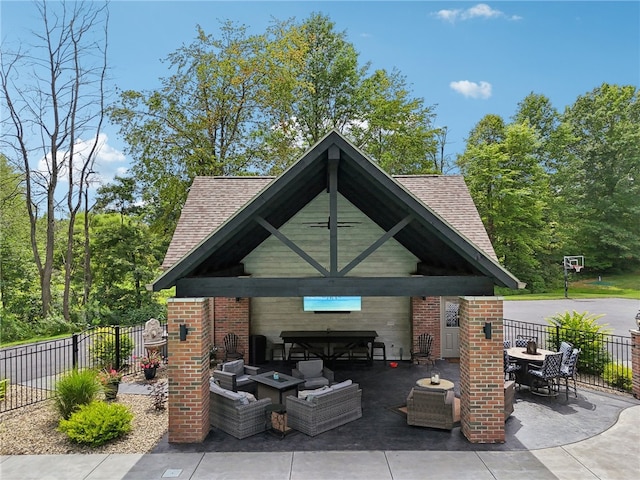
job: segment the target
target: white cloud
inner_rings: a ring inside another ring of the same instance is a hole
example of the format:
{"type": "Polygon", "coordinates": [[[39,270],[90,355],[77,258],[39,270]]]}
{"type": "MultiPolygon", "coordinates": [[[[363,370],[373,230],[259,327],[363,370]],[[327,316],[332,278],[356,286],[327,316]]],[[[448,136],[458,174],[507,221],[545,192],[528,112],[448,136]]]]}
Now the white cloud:
{"type": "MultiPolygon", "coordinates": [[[[98,144],[92,171],[94,172],[90,177],[92,186],[101,185],[111,182],[116,175],[122,176],[127,172],[126,157],[121,151],[108,144],[108,136],[102,132],[98,137],[98,144]]],[[[91,140],[79,140],[74,146],[74,159],[71,163],[74,169],[74,177],[79,178],[81,168],[91,151],[94,142],[92,138],[91,140]]],[[[70,151],[63,151],[58,153],[58,157],[59,173],[58,178],[60,182],[68,182],[68,174],[70,151]]],[[[38,162],[37,170],[43,177],[49,177],[51,157],[49,153],[38,162]]]]}
{"type": "Polygon", "coordinates": [[[499,18],[503,18],[509,20],[519,20],[523,17],[516,15],[508,15],[501,11],[491,8],[488,4],[481,3],[467,9],[444,9],[432,14],[436,17],[447,22],[454,23],[459,20],[463,21],[478,18],[490,19],[499,18]]]}
{"type": "Polygon", "coordinates": [[[465,80],[455,81],[450,83],[450,88],[468,98],[481,99],[487,99],[491,97],[492,93],[492,86],[489,82],[482,81],[478,83],[465,80]]]}

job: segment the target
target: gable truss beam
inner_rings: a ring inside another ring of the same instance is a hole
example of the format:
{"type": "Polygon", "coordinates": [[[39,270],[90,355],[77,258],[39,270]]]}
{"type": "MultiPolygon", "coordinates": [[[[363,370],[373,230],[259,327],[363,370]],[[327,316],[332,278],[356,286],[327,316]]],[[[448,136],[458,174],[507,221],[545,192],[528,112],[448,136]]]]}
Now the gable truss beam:
{"type": "Polygon", "coordinates": [[[374,252],[407,225],[411,222],[413,216],[408,215],[383,235],[375,242],[355,258],[339,272],[339,276],[343,276],[354,268],[374,252]]]}
{"type": "Polygon", "coordinates": [[[335,277],[331,278],[319,277],[285,278],[245,277],[210,278],[194,277],[179,279],[176,285],[176,296],[180,298],[193,297],[298,297],[313,295],[342,296],[457,296],[461,295],[478,296],[493,295],[493,283],[490,278],[479,276],[435,276],[431,277],[413,276],[411,277],[335,277]]]}
{"type": "Polygon", "coordinates": [[[254,220],[258,223],[270,233],[280,240],[280,241],[313,267],[324,276],[329,276],[330,274],[324,267],[287,237],[274,227],[262,217],[257,216],[254,220]]]}

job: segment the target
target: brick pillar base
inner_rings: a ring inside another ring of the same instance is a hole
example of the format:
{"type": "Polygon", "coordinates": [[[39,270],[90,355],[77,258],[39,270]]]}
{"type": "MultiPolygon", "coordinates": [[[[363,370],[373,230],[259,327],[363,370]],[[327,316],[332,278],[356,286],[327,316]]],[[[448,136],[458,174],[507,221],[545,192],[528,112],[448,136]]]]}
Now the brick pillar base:
{"type": "Polygon", "coordinates": [[[630,330],[632,343],[632,393],[635,398],[640,399],[640,330],[630,330]]]}
{"type": "Polygon", "coordinates": [[[501,297],[463,297],[460,306],[460,380],[461,402],[461,431],[471,443],[504,443],[505,439],[504,420],[503,329],[503,302],[501,297]],[[484,327],[487,322],[491,323],[491,339],[485,339],[484,327]]]}
{"type": "Polygon", "coordinates": [[[168,370],[169,386],[168,409],[169,416],[168,439],[170,443],[201,443],[210,432],[209,413],[209,357],[210,343],[209,300],[202,298],[173,298],[168,300],[168,343],[169,361],[168,370]],[[188,330],[185,341],[181,341],[179,337],[180,325],[185,325],[188,330]]]}

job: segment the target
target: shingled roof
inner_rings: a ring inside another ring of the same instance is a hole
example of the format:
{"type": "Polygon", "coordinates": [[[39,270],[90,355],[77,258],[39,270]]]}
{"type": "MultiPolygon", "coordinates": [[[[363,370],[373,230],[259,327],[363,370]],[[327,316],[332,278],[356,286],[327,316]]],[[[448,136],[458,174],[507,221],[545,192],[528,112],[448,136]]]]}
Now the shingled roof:
{"type": "Polygon", "coordinates": [[[278,177],[199,177],[194,180],[164,262],[167,271],[153,283],[154,291],[177,285],[177,296],[292,296],[332,294],[355,295],[492,295],[492,284],[520,289],[523,285],[499,263],[463,179],[458,176],[390,176],[334,130],[278,177]],[[272,279],[248,278],[243,272],[242,260],[271,235],[276,235],[295,251],[298,247],[280,235],[278,229],[323,191],[330,197],[331,264],[327,271],[321,268],[322,278],[288,278],[275,283],[272,279]],[[346,277],[337,267],[337,194],[342,196],[387,233],[380,242],[391,236],[420,260],[409,277],[381,278],[346,277]]]}
{"type": "MultiPolygon", "coordinates": [[[[252,199],[257,193],[268,185],[275,177],[205,177],[199,176],[194,179],[171,242],[162,265],[164,269],[169,268],[203,240],[252,199]]],[[[440,216],[465,237],[476,245],[492,258],[497,260],[495,252],[462,176],[423,175],[392,176],[428,208],[440,216]]]]}

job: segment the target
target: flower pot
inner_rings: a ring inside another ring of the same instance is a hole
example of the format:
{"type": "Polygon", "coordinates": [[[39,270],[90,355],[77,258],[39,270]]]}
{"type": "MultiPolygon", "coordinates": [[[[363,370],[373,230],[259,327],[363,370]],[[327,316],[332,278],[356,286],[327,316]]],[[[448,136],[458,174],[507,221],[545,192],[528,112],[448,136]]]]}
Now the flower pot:
{"type": "Polygon", "coordinates": [[[109,382],[111,383],[108,383],[104,386],[104,390],[105,400],[110,401],[116,401],[119,386],[119,382],[109,382]]]}
{"type": "Polygon", "coordinates": [[[150,380],[154,378],[155,378],[156,374],[157,367],[152,367],[148,368],[145,368],[143,369],[145,378],[146,380],[150,380]]]}

